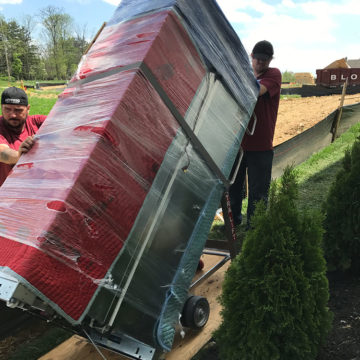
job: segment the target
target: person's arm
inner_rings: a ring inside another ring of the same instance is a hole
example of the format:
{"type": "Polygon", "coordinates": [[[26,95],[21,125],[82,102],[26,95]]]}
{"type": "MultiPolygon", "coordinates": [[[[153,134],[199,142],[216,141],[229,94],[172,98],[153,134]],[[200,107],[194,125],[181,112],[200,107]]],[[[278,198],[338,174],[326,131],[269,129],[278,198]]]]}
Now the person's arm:
{"type": "Polygon", "coordinates": [[[258,97],[259,97],[263,95],[268,91],[266,86],[263,84],[262,84],[260,79],[257,79],[257,83],[259,84],[259,90],[258,97]]]}
{"type": "Polygon", "coordinates": [[[8,145],[4,144],[0,144],[0,162],[5,163],[11,165],[16,164],[20,157],[22,153],[27,153],[32,147],[35,141],[34,140],[34,136],[29,136],[22,142],[20,146],[18,151],[11,149],[8,145]]]}
{"type": "Polygon", "coordinates": [[[268,91],[266,87],[265,85],[264,87],[264,85],[260,83],[260,87],[259,94],[258,96],[262,96],[263,95],[268,91]]]}
{"type": "Polygon", "coordinates": [[[20,156],[19,152],[10,148],[6,145],[4,144],[0,144],[0,162],[11,165],[16,163],[18,160],[20,156]]]}
{"type": "Polygon", "coordinates": [[[260,86],[259,95],[257,96],[261,96],[269,92],[269,96],[272,97],[279,93],[281,88],[281,72],[276,68],[269,68],[269,69],[262,78],[258,80],[260,86]]]}

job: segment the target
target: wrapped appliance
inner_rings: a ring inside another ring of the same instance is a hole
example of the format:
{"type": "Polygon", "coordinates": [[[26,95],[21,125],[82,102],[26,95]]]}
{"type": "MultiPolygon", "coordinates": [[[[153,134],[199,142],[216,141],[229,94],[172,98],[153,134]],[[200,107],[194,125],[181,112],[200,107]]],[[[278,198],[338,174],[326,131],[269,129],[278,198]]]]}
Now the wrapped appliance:
{"type": "Polygon", "coordinates": [[[243,136],[257,99],[258,89],[245,49],[214,0],[158,0],[154,1],[124,0],[79,65],[78,70],[56,103],[38,134],[34,148],[20,159],[11,174],[0,189],[0,290],[0,297],[13,306],[50,310],[75,327],[90,328],[108,338],[122,335],[155,349],[170,351],[176,326],[216,211],[225,188],[243,136]]]}

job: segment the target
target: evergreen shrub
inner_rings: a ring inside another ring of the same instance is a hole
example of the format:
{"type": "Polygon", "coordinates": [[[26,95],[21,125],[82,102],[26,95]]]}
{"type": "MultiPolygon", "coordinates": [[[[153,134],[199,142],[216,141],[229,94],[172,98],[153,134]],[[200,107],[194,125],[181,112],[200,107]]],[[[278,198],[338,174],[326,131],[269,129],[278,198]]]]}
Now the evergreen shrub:
{"type": "Polygon", "coordinates": [[[324,211],[326,216],[324,222],[325,235],[324,236],[324,251],[327,261],[329,270],[338,270],[342,271],[349,270],[358,274],[360,273],[360,263],[359,259],[360,255],[360,137],[358,137],[354,143],[351,149],[347,150],[340,170],[337,174],[336,178],[330,189],[324,205],[324,211]]]}
{"type": "Polygon", "coordinates": [[[261,202],[257,204],[252,224],[254,228],[247,232],[241,253],[233,260],[226,274],[223,286],[223,293],[220,299],[223,306],[222,316],[224,321],[214,335],[219,348],[220,358],[224,360],[271,360],[275,359],[292,360],[302,359],[306,360],[315,359],[320,345],[325,339],[331,327],[332,315],[327,306],[329,295],[328,282],[326,276],[326,266],[321,247],[323,231],[322,224],[323,218],[320,212],[299,212],[296,205],[298,190],[295,173],[291,168],[287,168],[279,184],[273,183],[270,190],[268,208],[261,202]]]}

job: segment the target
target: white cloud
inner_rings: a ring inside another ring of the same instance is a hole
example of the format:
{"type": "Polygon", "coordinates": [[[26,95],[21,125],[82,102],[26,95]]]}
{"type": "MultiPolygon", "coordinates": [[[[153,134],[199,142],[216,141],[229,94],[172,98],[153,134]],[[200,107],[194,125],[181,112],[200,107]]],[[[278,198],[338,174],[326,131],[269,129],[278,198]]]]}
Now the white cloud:
{"type": "Polygon", "coordinates": [[[291,0],[283,0],[281,5],[288,8],[295,8],[296,6],[296,4],[291,0]]]}
{"type": "Polygon", "coordinates": [[[328,16],[335,16],[347,14],[350,15],[355,15],[360,14],[360,3],[356,0],[345,0],[335,3],[330,3],[326,1],[311,1],[304,3],[300,5],[307,13],[320,16],[324,14],[328,16]]]}
{"type": "Polygon", "coordinates": [[[345,0],[334,2],[320,0],[311,0],[304,2],[299,2],[295,0],[285,0],[275,5],[270,5],[262,0],[246,0],[239,2],[231,0],[217,0],[224,13],[237,31],[242,42],[249,53],[256,42],[265,38],[274,44],[275,57],[272,65],[279,67],[281,71],[288,70],[298,72],[308,71],[314,73],[316,69],[324,67],[333,61],[343,57],[356,58],[360,57],[358,42],[360,31],[355,24],[350,25],[350,17],[354,22],[354,15],[360,15],[360,2],[356,0],[345,0]]]}
{"type": "Polygon", "coordinates": [[[118,6],[121,0],[101,0],[112,5],[117,6],[118,6]]]}
{"type": "Polygon", "coordinates": [[[230,12],[228,16],[224,10],[224,13],[228,20],[232,23],[240,23],[242,24],[247,23],[251,23],[252,19],[252,17],[245,12],[236,11],[236,12],[231,13],[230,12]]]}
{"type": "Polygon", "coordinates": [[[8,4],[12,5],[21,4],[23,0],[0,0],[0,4],[8,4]]]}

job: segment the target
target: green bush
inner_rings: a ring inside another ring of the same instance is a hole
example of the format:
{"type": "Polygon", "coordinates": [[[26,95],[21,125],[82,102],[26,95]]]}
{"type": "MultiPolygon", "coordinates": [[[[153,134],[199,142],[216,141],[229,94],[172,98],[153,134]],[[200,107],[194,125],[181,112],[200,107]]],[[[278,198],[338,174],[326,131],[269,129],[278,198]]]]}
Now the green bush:
{"type": "Polygon", "coordinates": [[[325,233],[324,240],[324,251],[328,264],[329,270],[350,270],[355,273],[360,273],[360,264],[359,260],[360,254],[360,136],[354,143],[351,149],[346,152],[343,161],[343,165],[329,191],[327,199],[324,205],[324,209],[326,216],[324,222],[325,233]]]}
{"type": "Polygon", "coordinates": [[[306,212],[300,213],[296,206],[298,195],[298,187],[294,171],[288,167],[285,171],[280,184],[272,184],[270,191],[268,208],[262,203],[258,203],[253,220],[254,229],[247,232],[242,251],[231,264],[225,278],[221,299],[223,323],[214,335],[219,347],[221,360],[263,360],[282,359],[286,360],[315,359],[319,346],[324,340],[331,327],[332,315],[327,306],[329,295],[328,282],[325,274],[326,266],[321,247],[323,231],[322,226],[322,216],[320,212],[306,212]]]}

